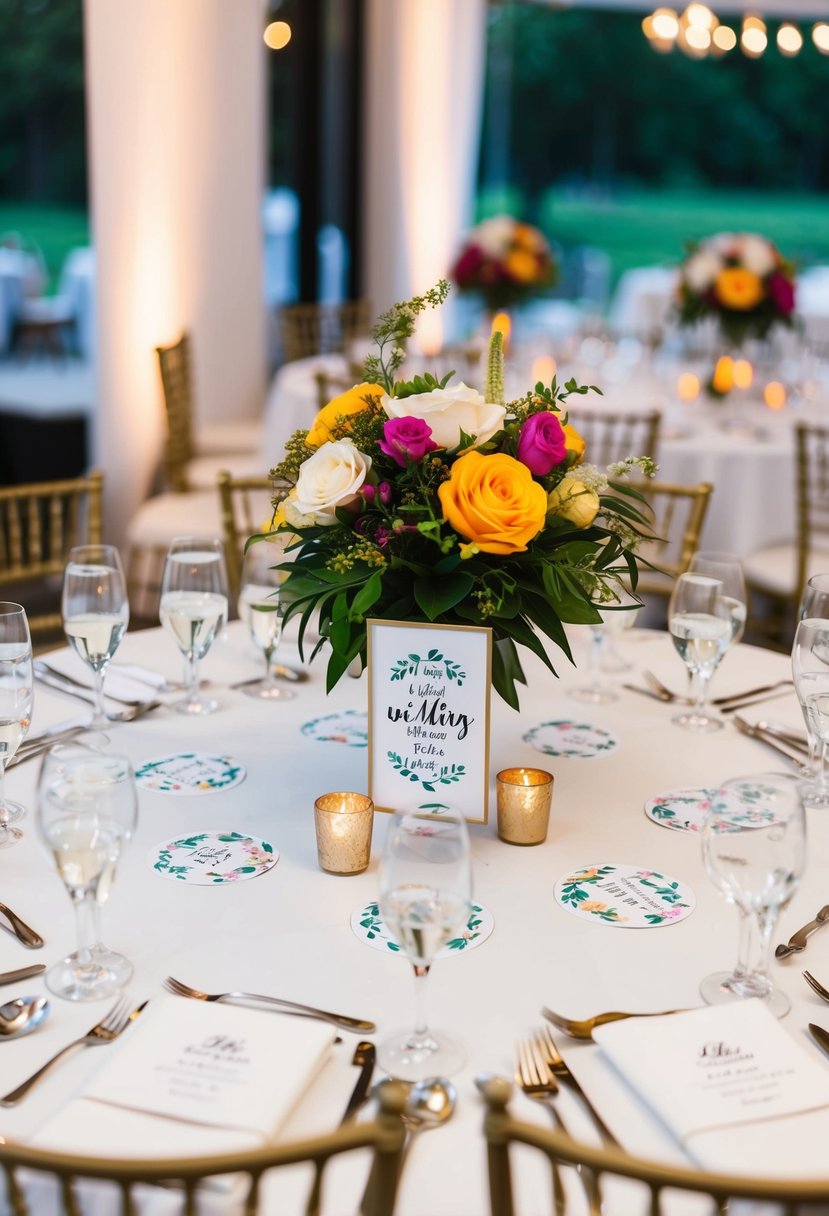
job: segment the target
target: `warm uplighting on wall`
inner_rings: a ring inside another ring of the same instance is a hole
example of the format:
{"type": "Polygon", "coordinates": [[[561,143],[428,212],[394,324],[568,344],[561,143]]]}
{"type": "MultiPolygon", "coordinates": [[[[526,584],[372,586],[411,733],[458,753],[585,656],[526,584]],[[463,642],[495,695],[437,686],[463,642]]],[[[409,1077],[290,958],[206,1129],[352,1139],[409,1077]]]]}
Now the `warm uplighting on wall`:
{"type": "Polygon", "coordinates": [[[286,21],[276,21],[270,23],[266,28],[263,35],[266,45],[273,50],[279,50],[284,48],[290,41],[292,34],[291,26],[286,21]]]}
{"type": "MultiPolygon", "coordinates": [[[[713,10],[703,3],[689,3],[681,15],[677,10],[666,7],[657,8],[641,22],[643,31],[653,50],[664,53],[677,47],[691,58],[719,57],[731,51],[739,44],[741,51],[749,58],[760,58],[769,47],[769,32],[762,17],[750,13],[744,17],[739,35],[731,26],[721,24],[713,10]]],[[[775,39],[779,52],[786,57],[796,56],[803,47],[804,38],[798,26],[790,21],[784,21],[778,28],[775,39]]],[[[829,22],[817,22],[812,31],[813,44],[821,53],[829,55],[829,22]]]]}

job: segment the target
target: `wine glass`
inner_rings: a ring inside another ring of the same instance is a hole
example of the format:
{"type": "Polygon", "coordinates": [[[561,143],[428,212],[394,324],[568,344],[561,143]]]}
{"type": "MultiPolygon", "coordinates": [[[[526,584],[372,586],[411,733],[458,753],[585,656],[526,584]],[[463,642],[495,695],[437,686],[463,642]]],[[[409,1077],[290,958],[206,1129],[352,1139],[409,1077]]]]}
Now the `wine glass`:
{"type": "Polygon", "coordinates": [[[809,578],[802,594],[798,611],[798,620],[823,618],[829,620],[829,573],[815,575],[809,578]]]}
{"type": "Polygon", "coordinates": [[[791,1008],[790,998],[775,988],[769,974],[771,937],[780,910],[786,907],[796,890],[806,862],[806,834],[805,815],[795,776],[777,772],[727,780],[713,795],[702,833],[703,858],[707,874],[729,902],[735,904],[740,915],[740,939],[737,963],[733,973],[721,972],[708,976],[699,987],[705,1001],[713,1005],[758,996],[778,1018],[791,1008]]]}
{"type": "Polygon", "coordinates": [[[694,701],[692,709],[673,718],[674,722],[687,729],[700,733],[709,733],[722,728],[722,722],[708,716],[706,703],[708,686],[711,676],[734,636],[734,623],[728,597],[724,595],[724,585],[720,580],[696,573],[684,573],[677,579],[669,602],[668,623],[672,639],[691,676],[694,701]]]}
{"type": "Polygon", "coordinates": [[[295,695],[291,689],[279,685],[275,677],[272,662],[281,638],[285,606],[280,594],[280,587],[286,575],[277,568],[283,559],[283,546],[277,542],[264,540],[251,545],[245,554],[238,605],[239,616],[248,626],[254,644],[262,650],[265,658],[265,674],[262,680],[244,686],[242,691],[248,696],[270,700],[291,700],[295,695]]]}
{"type": "Polygon", "coordinates": [[[0,602],[0,848],[9,847],[21,839],[23,833],[13,825],[26,815],[23,806],[5,798],[5,770],[7,762],[13,757],[29,728],[32,712],[33,688],[32,650],[26,613],[21,605],[11,602],[0,602]]]}
{"type": "Polygon", "coordinates": [[[615,592],[618,606],[597,607],[602,621],[590,624],[591,638],[590,680],[589,686],[571,690],[571,694],[575,699],[592,704],[605,704],[618,700],[618,693],[612,689],[602,685],[602,671],[624,671],[630,666],[618,654],[608,667],[606,661],[609,646],[622,631],[632,627],[641,604],[635,597],[625,590],[615,592]]]}
{"type": "Polygon", "coordinates": [[[71,549],[65,571],[62,598],[62,615],[64,632],[71,646],[92,671],[95,702],[91,725],[93,730],[98,730],[108,725],[104,701],[103,684],[108,665],[121,642],[129,621],[129,609],[125,579],[118,550],[111,545],[83,545],[71,549]]]}
{"type": "Polygon", "coordinates": [[[225,624],[228,611],[227,582],[222,543],[219,539],[185,536],[174,538],[167,555],[163,573],[159,615],[162,624],[171,635],[185,658],[186,665],[185,680],[188,686],[188,698],[176,705],[177,712],[195,715],[210,714],[218,708],[218,701],[201,699],[199,692],[198,665],[225,624]]]}
{"type": "Polygon", "coordinates": [[[38,790],[38,822],[40,834],[68,891],[75,911],[78,949],[52,966],[45,976],[47,986],[56,995],[77,1001],[100,1000],[110,996],[125,984],[133,973],[130,962],[99,944],[99,909],[109,896],[121,852],[134,830],[137,813],[137,795],[133,770],[127,757],[75,743],[53,747],[44,759],[38,790]]]}
{"type": "Polygon", "coordinates": [[[694,555],[688,568],[690,573],[695,573],[715,579],[723,584],[722,597],[731,616],[732,630],[729,646],[738,644],[744,633],[747,615],[747,595],[744,575],[740,559],[734,554],[718,551],[699,551],[694,555]]]}
{"type": "Polygon", "coordinates": [[[424,1008],[424,988],[432,963],[440,948],[465,927],[471,906],[472,884],[469,838],[464,818],[452,813],[435,814],[415,811],[396,813],[389,824],[380,875],[380,908],[385,923],[414,967],[415,980],[415,1027],[409,1032],[400,1032],[379,1046],[378,1061],[393,1077],[410,1080],[456,1072],[465,1062],[464,1050],[450,1038],[429,1029],[424,1008]]]}
{"type": "Polygon", "coordinates": [[[829,620],[818,618],[808,618],[798,623],[792,651],[792,672],[795,687],[809,736],[810,756],[815,758],[812,779],[802,783],[801,792],[807,806],[820,809],[829,807],[829,783],[826,771],[826,748],[829,741],[829,620]]]}

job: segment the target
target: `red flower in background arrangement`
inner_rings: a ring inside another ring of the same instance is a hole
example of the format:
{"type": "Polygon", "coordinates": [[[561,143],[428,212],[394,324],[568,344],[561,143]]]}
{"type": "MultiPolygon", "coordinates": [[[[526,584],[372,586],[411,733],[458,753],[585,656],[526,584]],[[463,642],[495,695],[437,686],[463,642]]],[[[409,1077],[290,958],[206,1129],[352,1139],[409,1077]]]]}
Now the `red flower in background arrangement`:
{"type": "Polygon", "coordinates": [[[788,316],[794,312],[795,304],[795,285],[793,280],[781,272],[777,271],[771,275],[767,285],[769,296],[780,313],[788,316]]]}

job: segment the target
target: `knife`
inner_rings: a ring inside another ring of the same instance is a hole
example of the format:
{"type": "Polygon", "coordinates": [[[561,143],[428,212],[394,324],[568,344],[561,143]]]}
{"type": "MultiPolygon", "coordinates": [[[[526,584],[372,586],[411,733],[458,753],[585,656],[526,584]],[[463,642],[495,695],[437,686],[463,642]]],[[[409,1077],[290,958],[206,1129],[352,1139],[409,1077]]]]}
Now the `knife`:
{"type": "Polygon", "coordinates": [[[826,905],[819,911],[814,919],[793,934],[790,938],[788,944],[776,946],[775,957],[782,959],[805,949],[808,937],[829,920],[829,905],[826,905]]]}
{"type": "Polygon", "coordinates": [[[361,1066],[361,1070],[341,1120],[341,1125],[349,1121],[357,1112],[367,1099],[376,1060],[376,1047],[374,1043],[364,1040],[357,1044],[352,1061],[353,1064],[361,1066]]]}
{"type": "Polygon", "coordinates": [[[0,913],[10,924],[11,930],[21,943],[30,948],[41,948],[44,944],[43,938],[6,905],[0,902],[0,913]]]}
{"type": "Polygon", "coordinates": [[[808,1026],[809,1031],[815,1041],[822,1049],[825,1053],[829,1054],[829,1033],[823,1028],[815,1024],[810,1023],[808,1026]]]}
{"type": "Polygon", "coordinates": [[[46,964],[38,964],[12,971],[0,973],[0,986],[10,984],[37,976],[46,971],[46,964]]]}

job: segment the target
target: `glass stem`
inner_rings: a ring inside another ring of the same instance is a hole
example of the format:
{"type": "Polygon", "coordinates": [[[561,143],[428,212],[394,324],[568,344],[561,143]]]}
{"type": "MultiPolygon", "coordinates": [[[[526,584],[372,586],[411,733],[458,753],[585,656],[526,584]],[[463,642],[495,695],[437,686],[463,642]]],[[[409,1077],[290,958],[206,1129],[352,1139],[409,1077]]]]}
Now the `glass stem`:
{"type": "Polygon", "coordinates": [[[693,673],[692,694],[694,698],[693,715],[699,718],[707,718],[707,700],[708,686],[712,673],[710,669],[699,668],[693,673]]]}
{"type": "Polygon", "coordinates": [[[77,956],[80,967],[86,970],[93,969],[92,950],[96,942],[96,917],[97,905],[93,894],[89,893],[79,898],[73,899],[76,922],[77,944],[77,956]]]}
{"type": "Polygon", "coordinates": [[[752,915],[740,911],[740,931],[738,951],[738,959],[735,973],[738,977],[751,976],[768,980],[770,965],[770,952],[772,931],[776,920],[776,913],[764,907],[752,915]]]}
{"type": "Polygon", "coordinates": [[[105,666],[92,668],[93,674],[94,708],[92,726],[97,729],[104,727],[108,724],[104,700],[104,686],[105,666]]]}
{"type": "Polygon", "coordinates": [[[265,668],[264,685],[269,688],[273,687],[276,683],[275,675],[271,665],[271,660],[276,648],[275,644],[268,647],[264,650],[265,668]]]}
{"type": "MultiPolygon", "coordinates": [[[[826,741],[818,737],[816,738],[815,773],[817,787],[821,794],[825,794],[827,790],[826,759],[826,741]]],[[[2,787],[0,787],[0,806],[2,803],[2,787]]]]}
{"type": "Polygon", "coordinates": [[[601,663],[605,638],[605,631],[600,628],[592,628],[591,674],[591,691],[597,695],[601,690],[601,663]]]}
{"type": "Polygon", "coordinates": [[[188,688],[188,705],[192,707],[198,706],[199,702],[199,660],[194,652],[190,652],[186,655],[187,665],[187,669],[186,680],[188,688]]]}
{"type": "Polygon", "coordinates": [[[426,982],[430,969],[430,965],[414,965],[414,974],[415,978],[414,989],[415,1023],[412,1038],[416,1045],[424,1044],[429,1036],[429,1032],[426,1011],[425,994],[426,982]]]}
{"type": "Polygon", "coordinates": [[[8,813],[6,808],[5,793],[5,758],[0,757],[0,835],[6,832],[8,821],[8,813]]]}

